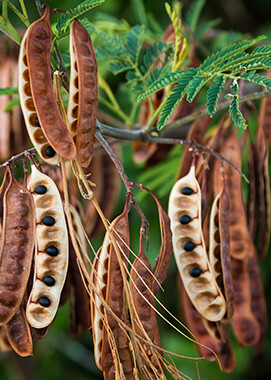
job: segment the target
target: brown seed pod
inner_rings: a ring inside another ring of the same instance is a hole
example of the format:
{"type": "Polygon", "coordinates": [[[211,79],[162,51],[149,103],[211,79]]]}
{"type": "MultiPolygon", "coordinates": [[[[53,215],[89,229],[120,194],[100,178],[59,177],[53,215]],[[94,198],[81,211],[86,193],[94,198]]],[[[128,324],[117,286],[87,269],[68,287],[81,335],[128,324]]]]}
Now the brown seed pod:
{"type": "Polygon", "coordinates": [[[227,312],[223,320],[230,322],[233,315],[233,289],[231,271],[229,241],[229,225],[228,221],[229,217],[229,202],[225,187],[224,187],[222,192],[217,195],[213,203],[210,219],[210,228],[209,251],[209,258],[210,264],[218,285],[226,299],[227,308],[227,312]]]}
{"type": "Polygon", "coordinates": [[[50,59],[51,59],[51,48],[52,34],[49,16],[50,14],[48,5],[45,10],[44,15],[30,26],[27,32],[26,43],[26,64],[28,68],[29,81],[30,85],[29,92],[33,95],[29,99],[27,106],[29,110],[36,112],[42,131],[52,148],[62,157],[66,159],[74,159],[76,156],[76,148],[72,138],[61,116],[53,90],[50,59]]]}
{"type": "Polygon", "coordinates": [[[175,183],[171,192],[169,200],[169,209],[168,213],[171,221],[171,227],[173,239],[173,247],[177,266],[186,290],[194,306],[203,317],[211,321],[220,321],[226,313],[226,304],[223,296],[217,284],[208,260],[203,237],[201,223],[201,191],[198,183],[195,177],[195,167],[192,166],[188,175],[182,178],[175,183]]]}
{"type": "MultiPolygon", "coordinates": [[[[181,280],[180,276],[178,276],[178,291],[180,303],[181,313],[184,320],[187,326],[191,331],[196,338],[199,343],[209,348],[215,352],[219,359],[222,367],[223,371],[228,372],[232,372],[235,368],[235,359],[234,352],[231,345],[230,340],[224,332],[225,343],[220,343],[217,341],[221,339],[221,333],[217,328],[216,324],[210,325],[210,322],[207,321],[209,328],[212,328],[212,332],[216,337],[217,339],[210,335],[206,328],[204,324],[203,319],[194,307],[192,303],[187,295],[181,280]]],[[[211,351],[204,347],[197,345],[197,349],[200,355],[204,357],[207,361],[212,361],[217,360],[215,356],[211,351]]]]}
{"type": "Polygon", "coordinates": [[[28,300],[26,311],[27,319],[31,326],[38,328],[43,328],[49,325],[55,317],[57,310],[62,289],[64,285],[68,266],[68,233],[61,198],[58,190],[55,184],[50,177],[42,173],[32,164],[32,171],[28,185],[28,187],[33,195],[35,205],[37,228],[37,248],[35,254],[35,270],[32,290],[28,300]]]}
{"type": "Polygon", "coordinates": [[[70,89],[68,109],[68,117],[71,134],[76,137],[76,144],[78,157],[83,167],[88,167],[92,157],[95,128],[98,97],[98,84],[97,63],[94,48],[89,34],[79,21],[75,18],[70,29],[70,42],[71,72],[70,89]]]}
{"type": "Polygon", "coordinates": [[[142,377],[160,379],[164,379],[163,363],[162,356],[156,347],[160,348],[161,344],[155,310],[154,309],[155,305],[153,292],[152,292],[154,280],[151,266],[144,252],[142,244],[142,234],[140,237],[140,246],[139,253],[133,263],[130,274],[130,282],[129,282],[133,308],[130,312],[133,325],[136,333],[143,338],[156,346],[142,342],[137,337],[135,341],[138,349],[140,358],[138,361],[139,369],[142,377]]]}
{"type": "MultiPolygon", "coordinates": [[[[267,142],[270,147],[271,143],[271,99],[268,97],[266,97],[261,100],[261,104],[259,120],[259,124],[263,129],[267,142]]],[[[268,73],[268,77],[270,78],[271,77],[270,73],[268,73]]]]}
{"type": "Polygon", "coordinates": [[[13,349],[16,353],[22,357],[33,356],[33,346],[31,333],[30,328],[28,324],[26,319],[25,312],[22,305],[20,307],[10,321],[6,324],[4,326],[5,331],[10,344],[13,349]]]}
{"type": "Polygon", "coordinates": [[[35,216],[33,199],[29,191],[16,181],[10,169],[9,171],[10,177],[10,181],[4,194],[3,205],[3,228],[0,255],[0,325],[7,323],[14,315],[18,309],[22,301],[27,285],[30,273],[35,241],[35,216]]]}
{"type": "Polygon", "coordinates": [[[9,183],[8,173],[8,169],[6,169],[3,181],[2,182],[0,189],[0,242],[1,244],[2,237],[3,219],[3,201],[4,195],[9,183]]]}
{"type": "Polygon", "coordinates": [[[12,351],[12,348],[7,337],[4,327],[0,327],[0,352],[8,352],[12,351]]]}
{"type": "Polygon", "coordinates": [[[53,165],[58,164],[60,159],[59,155],[54,152],[50,146],[47,139],[42,131],[40,126],[40,122],[35,108],[30,85],[29,69],[28,62],[26,56],[26,43],[29,32],[29,28],[25,34],[22,40],[21,45],[18,64],[18,68],[19,72],[18,77],[19,81],[18,88],[20,99],[21,108],[23,113],[28,134],[32,143],[35,147],[38,153],[43,160],[49,164],[53,165]],[[49,154],[45,153],[48,152],[49,154]]]}

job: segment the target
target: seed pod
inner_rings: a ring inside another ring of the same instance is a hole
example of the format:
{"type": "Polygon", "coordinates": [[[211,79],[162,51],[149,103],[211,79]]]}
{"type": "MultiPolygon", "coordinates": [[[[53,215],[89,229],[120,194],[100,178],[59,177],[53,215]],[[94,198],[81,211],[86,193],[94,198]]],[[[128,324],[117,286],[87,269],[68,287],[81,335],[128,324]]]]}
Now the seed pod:
{"type": "MultiPolygon", "coordinates": [[[[108,272],[106,290],[106,302],[114,314],[121,319],[124,323],[128,323],[126,304],[126,298],[124,290],[124,281],[121,267],[127,268],[129,253],[129,226],[128,213],[125,208],[123,213],[114,220],[111,225],[112,232],[116,243],[119,248],[119,254],[117,254],[112,244],[106,249],[109,253],[108,272]],[[120,264],[119,260],[123,261],[120,264]]],[[[126,333],[123,328],[110,312],[106,310],[104,315],[105,319],[104,323],[102,341],[101,363],[105,379],[114,380],[121,363],[123,373],[126,379],[135,379],[133,374],[134,368],[129,346],[129,341],[126,333]],[[114,351],[118,353],[119,361],[119,365],[114,358],[114,351]],[[112,345],[111,340],[116,346],[112,345]]]]}
{"type": "MultiPolygon", "coordinates": [[[[259,124],[262,128],[264,132],[267,142],[270,147],[271,143],[271,101],[269,97],[268,97],[261,99],[261,105],[259,119],[259,124]]],[[[268,77],[270,78],[270,73],[268,73],[268,77]]]]}
{"type": "Polygon", "coordinates": [[[21,108],[23,113],[28,134],[32,143],[35,147],[38,153],[43,160],[49,164],[54,165],[59,163],[59,155],[50,150],[50,146],[47,139],[44,134],[40,127],[40,123],[34,103],[31,90],[30,84],[29,69],[28,62],[26,56],[26,43],[29,32],[29,28],[22,39],[19,57],[18,65],[19,75],[18,73],[19,81],[18,88],[20,99],[21,108]]]}
{"type": "MultiPolygon", "coordinates": [[[[130,282],[129,282],[133,307],[133,310],[130,310],[131,318],[133,321],[135,332],[143,338],[158,347],[161,347],[160,339],[157,321],[156,317],[154,297],[152,292],[153,283],[152,268],[143,250],[142,243],[142,234],[140,237],[140,246],[139,253],[134,261],[130,274],[130,282]]],[[[139,368],[142,378],[153,378],[165,379],[163,371],[163,361],[160,352],[154,347],[137,339],[136,341],[140,357],[139,364],[139,368]]]]}
{"type": "Polygon", "coordinates": [[[71,134],[76,137],[76,144],[78,157],[83,167],[88,167],[92,157],[96,118],[98,95],[98,86],[97,63],[94,48],[88,32],[76,18],[70,29],[70,42],[71,72],[70,89],[68,111],[68,117],[71,134]]]}
{"type": "MultiPolygon", "coordinates": [[[[28,71],[24,69],[29,77],[30,88],[28,90],[31,96],[28,100],[28,109],[36,113],[41,128],[52,149],[62,157],[68,159],[74,159],[76,155],[76,148],[72,138],[60,114],[53,90],[50,59],[51,59],[51,48],[52,34],[49,16],[51,14],[47,5],[43,16],[31,25],[27,32],[26,41],[26,66],[28,66],[28,71]]],[[[33,124],[35,123],[35,118],[33,124]]]]}
{"type": "Polygon", "coordinates": [[[8,352],[12,351],[12,348],[7,337],[5,330],[3,327],[0,327],[0,352],[8,352]]]}
{"type": "Polygon", "coordinates": [[[235,359],[234,352],[227,334],[224,333],[225,343],[218,343],[218,337],[220,340],[220,333],[215,324],[213,324],[211,328],[210,322],[207,321],[203,322],[203,319],[194,307],[187,295],[181,280],[180,276],[178,276],[178,290],[181,312],[183,318],[187,326],[191,331],[201,345],[196,345],[199,354],[209,361],[213,361],[217,359],[212,352],[206,348],[202,346],[203,345],[209,348],[214,351],[217,355],[220,361],[223,371],[228,372],[232,372],[235,368],[235,359]],[[208,332],[205,326],[208,322],[208,327],[213,329],[213,334],[216,335],[217,339],[213,339],[215,338],[209,334],[210,330],[209,328],[208,332]]]}
{"type": "Polygon", "coordinates": [[[229,242],[229,225],[228,221],[229,213],[229,200],[224,187],[222,192],[217,195],[213,203],[210,219],[210,240],[209,256],[210,264],[218,285],[226,299],[227,307],[227,312],[223,320],[230,321],[233,315],[233,290],[230,259],[229,242]]]}
{"type": "Polygon", "coordinates": [[[194,306],[203,317],[211,321],[218,321],[222,319],[226,311],[226,304],[223,296],[216,282],[208,260],[203,237],[201,223],[201,191],[198,183],[195,177],[195,167],[192,166],[188,175],[182,178],[175,183],[171,192],[169,200],[169,216],[171,220],[171,227],[173,238],[173,247],[177,266],[186,290],[194,306]]]}
{"type": "Polygon", "coordinates": [[[62,289],[64,285],[66,277],[68,265],[68,235],[61,197],[55,184],[50,177],[40,172],[36,167],[32,165],[32,171],[28,186],[33,196],[36,210],[37,232],[37,248],[35,254],[35,270],[32,290],[28,300],[26,311],[27,319],[31,326],[38,328],[43,328],[49,325],[56,314],[62,289]]]}
{"type": "Polygon", "coordinates": [[[1,244],[2,237],[3,219],[3,200],[5,192],[9,183],[8,174],[8,169],[6,169],[3,181],[0,188],[0,242],[1,244]]]}
{"type": "Polygon", "coordinates": [[[18,309],[22,301],[24,293],[25,293],[30,272],[35,240],[35,216],[33,199],[29,191],[16,181],[10,169],[9,171],[10,177],[10,181],[4,194],[3,205],[3,228],[0,255],[0,325],[7,323],[14,315],[18,309]]]}
{"type": "Polygon", "coordinates": [[[10,344],[14,351],[19,355],[23,357],[33,356],[33,349],[32,338],[30,328],[27,322],[24,309],[23,309],[22,304],[10,321],[6,324],[4,326],[5,331],[10,344]]]}

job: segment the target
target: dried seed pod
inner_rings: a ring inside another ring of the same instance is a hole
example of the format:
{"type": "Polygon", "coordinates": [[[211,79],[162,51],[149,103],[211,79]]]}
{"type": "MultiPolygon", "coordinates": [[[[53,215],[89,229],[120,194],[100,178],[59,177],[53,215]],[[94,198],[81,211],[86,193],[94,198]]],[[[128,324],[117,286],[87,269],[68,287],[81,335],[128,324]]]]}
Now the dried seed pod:
{"type": "Polygon", "coordinates": [[[14,315],[18,309],[22,301],[27,285],[30,273],[35,241],[35,216],[33,199],[29,191],[16,181],[10,169],[9,171],[10,177],[10,181],[4,194],[3,205],[3,226],[1,247],[0,254],[0,325],[7,323],[14,315]]]}
{"type": "Polygon", "coordinates": [[[233,315],[233,290],[230,259],[229,240],[229,225],[228,221],[229,213],[229,202],[224,185],[223,191],[218,194],[214,200],[211,212],[210,221],[209,258],[210,264],[218,285],[226,299],[227,308],[227,312],[223,319],[230,321],[233,315]]]}
{"type": "MultiPolygon", "coordinates": [[[[211,326],[209,321],[204,320],[207,322],[203,322],[203,319],[194,307],[187,294],[182,283],[180,276],[178,276],[178,291],[180,303],[181,313],[184,320],[186,324],[196,338],[199,343],[202,344],[196,346],[199,353],[202,356],[208,361],[212,361],[216,360],[215,355],[209,350],[201,345],[204,345],[214,351],[218,357],[220,361],[223,371],[228,372],[232,372],[235,368],[235,359],[234,352],[231,345],[229,338],[227,337],[227,333],[223,332],[223,336],[226,342],[222,343],[218,343],[218,339],[220,340],[221,336],[220,332],[215,325],[211,326]],[[208,323],[208,327],[212,328],[212,333],[216,336],[217,340],[211,335],[209,334],[210,330],[209,328],[208,332],[206,328],[206,323],[208,323]]],[[[228,328],[225,326],[226,330],[228,328]]]]}
{"type": "Polygon", "coordinates": [[[40,172],[36,167],[32,165],[32,171],[28,186],[33,196],[35,205],[37,226],[37,248],[35,254],[35,270],[32,290],[28,300],[26,312],[27,319],[31,326],[38,328],[42,328],[48,326],[52,321],[57,311],[61,292],[64,285],[68,266],[68,233],[61,198],[58,190],[55,184],[50,177],[40,172]]]}
{"type": "Polygon", "coordinates": [[[25,34],[22,40],[21,45],[18,64],[19,76],[18,74],[19,81],[18,88],[20,99],[21,108],[24,116],[26,126],[30,139],[32,143],[35,147],[38,153],[43,160],[49,164],[55,165],[59,163],[59,155],[50,150],[50,146],[47,139],[44,134],[40,127],[40,123],[34,103],[31,90],[30,84],[29,69],[28,62],[26,56],[26,43],[29,32],[29,28],[25,34]]]}
{"type": "MultiPolygon", "coordinates": [[[[140,246],[139,253],[133,263],[130,275],[130,283],[129,281],[133,308],[130,312],[133,325],[136,333],[143,338],[158,347],[161,347],[159,332],[156,317],[154,298],[152,290],[154,281],[151,266],[144,252],[142,244],[142,234],[140,237],[140,246]]],[[[163,362],[161,354],[156,348],[151,345],[136,339],[136,342],[140,356],[139,367],[142,377],[150,378],[165,379],[163,371],[163,362]]]]}
{"type": "Polygon", "coordinates": [[[4,195],[9,183],[8,174],[8,169],[6,169],[3,181],[2,182],[0,189],[0,242],[1,244],[2,237],[3,219],[3,201],[4,195]]]}
{"type": "MultiPolygon", "coordinates": [[[[261,104],[259,120],[259,124],[262,128],[266,137],[267,142],[270,147],[271,143],[271,101],[269,97],[268,97],[261,99],[261,104]]],[[[270,73],[268,73],[269,79],[270,77],[270,73]]]]}
{"type": "Polygon", "coordinates": [[[10,344],[14,351],[19,355],[23,357],[33,356],[33,346],[31,333],[30,328],[27,322],[24,309],[23,309],[22,304],[10,321],[6,324],[4,326],[5,331],[10,344]]]}
{"type": "MultiPolygon", "coordinates": [[[[23,98],[26,107],[37,114],[38,121],[45,136],[52,148],[46,147],[47,156],[51,157],[54,151],[64,158],[73,160],[76,156],[76,148],[72,138],[61,116],[54,94],[52,83],[51,66],[50,62],[51,56],[51,48],[52,34],[49,16],[50,14],[48,5],[45,10],[44,15],[30,26],[27,32],[25,49],[26,55],[26,66],[23,70],[29,78],[30,88],[28,84],[28,90],[23,90],[31,95],[27,101],[23,98]]],[[[35,125],[35,117],[32,124],[35,125]]]]}
{"type": "MultiPolygon", "coordinates": [[[[69,265],[68,272],[70,277],[71,295],[71,320],[70,331],[73,336],[78,336],[81,329],[86,330],[90,330],[91,326],[91,320],[90,297],[89,292],[86,288],[84,283],[79,269],[77,260],[75,252],[73,247],[70,242],[69,249],[69,265]]],[[[80,217],[74,207],[70,205],[70,209],[73,225],[74,230],[77,236],[85,250],[85,252],[88,252],[88,248],[86,240],[81,224],[80,217]]],[[[87,269],[90,263],[86,262],[86,267],[87,269]]]]}
{"type": "Polygon", "coordinates": [[[8,352],[12,351],[12,348],[10,344],[4,328],[2,327],[0,327],[0,352],[8,352]]]}
{"type": "Polygon", "coordinates": [[[68,109],[68,117],[71,134],[76,137],[76,144],[78,157],[83,167],[88,167],[92,158],[95,127],[96,123],[96,117],[98,97],[98,79],[96,58],[94,48],[89,34],[79,21],[75,18],[70,29],[70,42],[71,72],[70,89],[68,109]]]}
{"type": "MultiPolygon", "coordinates": [[[[117,254],[111,242],[107,249],[109,256],[107,282],[105,299],[107,304],[115,315],[121,319],[124,323],[128,323],[126,304],[126,298],[124,288],[124,281],[121,267],[127,268],[129,252],[129,228],[128,211],[125,209],[123,213],[114,220],[111,225],[112,234],[119,249],[117,254]]],[[[118,367],[121,363],[122,370],[126,379],[134,379],[134,368],[131,356],[127,334],[124,329],[110,312],[106,309],[104,316],[104,323],[102,340],[101,363],[105,379],[114,380],[115,376],[118,371],[118,367]],[[114,359],[115,354],[114,351],[118,352],[119,361],[118,365],[114,359]]]]}
{"type": "Polygon", "coordinates": [[[173,238],[173,245],[177,266],[186,290],[194,306],[203,317],[211,321],[220,321],[226,313],[226,304],[223,296],[217,284],[208,260],[203,237],[201,223],[201,191],[198,183],[195,177],[195,167],[192,166],[188,175],[182,178],[175,183],[171,192],[169,200],[169,216],[171,220],[171,227],[173,238]]]}

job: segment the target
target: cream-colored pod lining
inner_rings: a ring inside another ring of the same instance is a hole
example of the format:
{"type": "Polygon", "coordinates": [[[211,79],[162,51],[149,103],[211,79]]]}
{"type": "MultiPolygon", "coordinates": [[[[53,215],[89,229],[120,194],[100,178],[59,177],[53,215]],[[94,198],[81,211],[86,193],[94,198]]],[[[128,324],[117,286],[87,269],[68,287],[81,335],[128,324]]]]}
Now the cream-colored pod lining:
{"type": "Polygon", "coordinates": [[[75,54],[73,44],[73,36],[70,32],[70,80],[69,95],[69,99],[67,113],[69,128],[71,134],[73,138],[75,138],[77,131],[78,114],[79,88],[79,81],[76,61],[75,58],[75,54]]]}
{"type": "Polygon", "coordinates": [[[49,164],[54,165],[58,164],[60,159],[57,153],[52,157],[46,155],[45,149],[50,146],[40,127],[35,124],[35,120],[37,117],[37,115],[32,96],[30,84],[29,79],[29,73],[27,60],[26,53],[26,42],[29,28],[25,33],[23,38],[21,44],[18,63],[18,75],[19,79],[18,88],[20,100],[21,108],[23,113],[26,126],[28,133],[32,143],[36,149],[38,153],[43,160],[49,164]]]}
{"type": "Polygon", "coordinates": [[[35,270],[32,290],[27,303],[26,314],[27,319],[31,326],[38,328],[43,328],[49,325],[54,318],[58,308],[61,292],[65,282],[68,266],[68,234],[62,202],[58,189],[53,180],[49,177],[41,172],[32,164],[32,171],[28,185],[28,187],[32,194],[34,199],[37,225],[36,232],[37,245],[35,255],[35,270]],[[47,225],[42,222],[43,218],[49,216],[55,219],[54,225],[47,225]],[[48,254],[46,250],[49,247],[54,247],[58,250],[57,255],[53,256],[48,254]],[[38,186],[45,186],[46,190],[45,194],[39,194],[34,191],[38,186]],[[41,298],[50,304],[45,306],[40,303],[41,298]],[[46,284],[45,277],[47,281],[50,276],[49,283],[54,279],[54,284],[50,285],[46,284]]]}
{"type": "Polygon", "coordinates": [[[220,321],[226,313],[226,304],[223,295],[218,287],[213,273],[210,266],[207,255],[201,227],[201,191],[198,183],[195,177],[195,168],[193,165],[187,175],[176,182],[172,189],[169,200],[169,209],[168,213],[170,218],[173,242],[173,247],[176,261],[184,286],[189,297],[194,306],[203,317],[210,321],[220,321]],[[183,216],[191,221],[182,224],[179,219],[183,216]],[[191,194],[185,194],[184,188],[188,188],[191,194]]]}
{"type": "Polygon", "coordinates": [[[216,269],[216,264],[222,260],[217,256],[219,251],[220,254],[220,245],[219,220],[219,204],[221,195],[221,191],[216,197],[213,203],[211,211],[210,220],[210,228],[209,251],[209,259],[212,270],[218,283],[218,276],[222,276],[222,272],[221,265],[220,266],[220,270],[216,269]]]}

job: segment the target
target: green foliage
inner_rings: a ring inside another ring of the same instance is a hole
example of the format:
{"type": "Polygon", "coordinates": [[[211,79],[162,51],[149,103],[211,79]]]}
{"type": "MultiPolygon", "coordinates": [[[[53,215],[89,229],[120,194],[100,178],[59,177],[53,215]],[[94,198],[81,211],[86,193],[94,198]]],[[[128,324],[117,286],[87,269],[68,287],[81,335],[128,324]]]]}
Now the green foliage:
{"type": "Polygon", "coordinates": [[[18,94],[18,88],[11,87],[7,87],[5,88],[0,88],[0,95],[11,95],[18,94]]]}
{"type": "Polygon", "coordinates": [[[225,81],[226,79],[224,75],[222,75],[215,78],[214,82],[215,83],[209,87],[207,94],[207,106],[208,112],[210,115],[212,117],[216,111],[218,99],[219,99],[219,96],[222,91],[224,87],[225,81]]]}
{"type": "Polygon", "coordinates": [[[187,13],[186,22],[192,32],[195,33],[201,11],[205,4],[205,0],[195,0],[189,9],[187,13]]]}
{"type": "Polygon", "coordinates": [[[245,129],[247,128],[246,120],[244,118],[239,108],[239,90],[238,85],[236,81],[234,81],[231,87],[231,88],[233,92],[232,100],[229,108],[229,112],[232,117],[234,123],[237,127],[245,129]]]}

